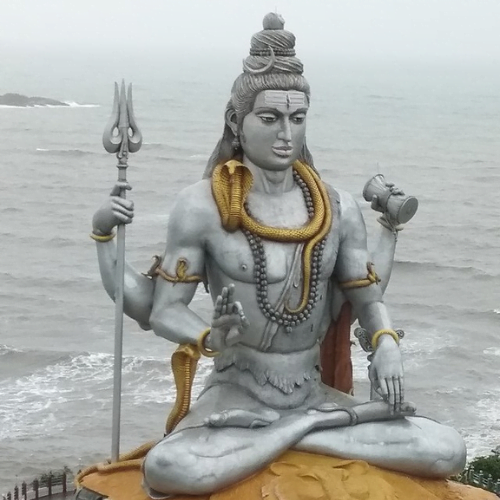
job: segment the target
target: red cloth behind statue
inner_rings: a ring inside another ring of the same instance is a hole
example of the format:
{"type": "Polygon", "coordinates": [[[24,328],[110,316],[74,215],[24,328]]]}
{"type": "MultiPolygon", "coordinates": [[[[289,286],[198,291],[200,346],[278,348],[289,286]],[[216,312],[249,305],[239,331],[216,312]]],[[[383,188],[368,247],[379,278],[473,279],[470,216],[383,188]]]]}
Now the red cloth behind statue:
{"type": "Polygon", "coordinates": [[[322,379],[323,383],[347,394],[353,394],[353,373],[351,357],[351,342],[350,338],[351,316],[351,312],[352,308],[350,302],[346,301],[342,306],[337,321],[332,321],[328,330],[325,338],[321,346],[321,355],[322,379]]]}

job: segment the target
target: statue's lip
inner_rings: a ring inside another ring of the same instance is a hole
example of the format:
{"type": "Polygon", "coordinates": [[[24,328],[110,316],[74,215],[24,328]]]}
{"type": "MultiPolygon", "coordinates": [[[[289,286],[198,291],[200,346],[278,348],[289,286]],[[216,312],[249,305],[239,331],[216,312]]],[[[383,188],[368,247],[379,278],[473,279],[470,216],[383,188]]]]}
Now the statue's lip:
{"type": "Polygon", "coordinates": [[[283,156],[290,156],[293,150],[293,147],[287,146],[276,146],[272,148],[274,152],[278,155],[283,156]]]}

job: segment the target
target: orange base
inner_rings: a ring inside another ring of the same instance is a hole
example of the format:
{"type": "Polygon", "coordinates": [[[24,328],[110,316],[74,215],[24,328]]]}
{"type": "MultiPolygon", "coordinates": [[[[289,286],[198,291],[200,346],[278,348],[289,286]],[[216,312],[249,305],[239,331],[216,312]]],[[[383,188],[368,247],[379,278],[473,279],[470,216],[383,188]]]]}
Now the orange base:
{"type": "MultiPolygon", "coordinates": [[[[378,468],[361,461],[343,460],[325,456],[293,451],[289,451],[260,472],[245,480],[224,490],[212,494],[199,496],[179,495],[175,500],[345,500],[497,500],[496,495],[480,489],[445,480],[436,480],[413,477],[378,468]]],[[[81,485],[108,497],[112,500],[149,500],[141,487],[142,474],[137,468],[106,473],[94,472],[81,479],[81,485]]]]}

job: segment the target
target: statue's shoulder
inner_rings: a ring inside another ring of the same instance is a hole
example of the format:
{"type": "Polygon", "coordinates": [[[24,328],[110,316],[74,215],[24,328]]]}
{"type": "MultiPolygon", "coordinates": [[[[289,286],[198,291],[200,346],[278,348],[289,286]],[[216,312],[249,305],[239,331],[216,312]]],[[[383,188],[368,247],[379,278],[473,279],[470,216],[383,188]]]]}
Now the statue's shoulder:
{"type": "Polygon", "coordinates": [[[181,225],[184,231],[205,233],[204,232],[210,229],[213,224],[218,222],[218,214],[211,190],[211,183],[209,179],[203,179],[181,190],[178,194],[169,219],[169,225],[176,229],[181,225]]]}
{"type": "Polygon", "coordinates": [[[324,183],[327,189],[332,207],[333,214],[337,216],[340,222],[341,228],[349,230],[348,229],[354,226],[358,226],[362,224],[364,228],[364,222],[359,205],[353,196],[348,192],[344,190],[335,188],[326,183],[324,183]]]}
{"type": "Polygon", "coordinates": [[[345,215],[350,213],[348,212],[361,212],[358,204],[352,195],[348,192],[344,190],[336,188],[325,182],[323,183],[327,190],[330,200],[331,205],[333,210],[337,212],[340,216],[345,215]]]}
{"type": "Polygon", "coordinates": [[[205,208],[209,208],[208,205],[215,207],[211,187],[211,179],[203,179],[182,189],[177,196],[176,205],[180,204],[195,208],[202,205],[205,208]]]}

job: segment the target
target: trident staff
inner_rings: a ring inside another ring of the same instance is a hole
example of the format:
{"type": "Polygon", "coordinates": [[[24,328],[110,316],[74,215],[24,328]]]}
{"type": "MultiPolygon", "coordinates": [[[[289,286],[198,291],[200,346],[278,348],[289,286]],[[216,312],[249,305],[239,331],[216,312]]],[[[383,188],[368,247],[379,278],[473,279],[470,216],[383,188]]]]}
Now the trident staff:
{"type": "MultiPolygon", "coordinates": [[[[127,95],[125,91],[125,83],[122,79],[120,91],[115,81],[115,87],[113,108],[111,116],[103,134],[103,145],[107,152],[116,154],[118,161],[118,182],[126,183],[126,170],[128,166],[128,155],[138,151],[142,144],[142,135],[137,126],[133,112],[132,97],[132,87],[129,83],[127,95]]],[[[115,303],[115,330],[114,353],[114,376],[111,459],[116,462],[119,456],[120,426],[122,363],[123,331],[124,270],[125,266],[125,224],[118,224],[117,231],[116,276],[115,303]]],[[[119,197],[126,198],[126,189],[122,188],[119,197]]]]}

